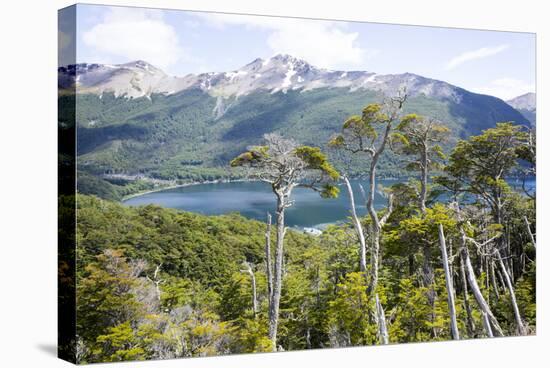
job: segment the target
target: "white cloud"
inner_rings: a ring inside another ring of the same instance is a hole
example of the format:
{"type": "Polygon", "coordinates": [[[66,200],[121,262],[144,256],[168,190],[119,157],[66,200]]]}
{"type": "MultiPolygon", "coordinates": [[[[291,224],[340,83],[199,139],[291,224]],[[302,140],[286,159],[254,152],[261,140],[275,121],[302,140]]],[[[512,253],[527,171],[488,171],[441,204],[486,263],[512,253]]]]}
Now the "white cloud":
{"type": "Polygon", "coordinates": [[[449,70],[453,69],[462,64],[471,61],[481,59],[495,55],[509,48],[509,45],[500,45],[493,47],[484,47],[476,50],[470,51],[465,52],[455,57],[448,62],[445,69],[449,70]]]}
{"type": "Polygon", "coordinates": [[[274,54],[289,54],[303,59],[318,67],[327,68],[352,67],[361,63],[378,53],[378,51],[365,49],[358,44],[358,33],[348,31],[345,24],[327,21],[256,16],[216,14],[197,14],[197,16],[205,20],[211,26],[222,29],[227,25],[242,25],[252,30],[268,31],[267,44],[274,54]]]}
{"type": "Polygon", "coordinates": [[[511,78],[500,78],[490,82],[487,86],[476,88],[472,90],[478,93],[492,95],[500,98],[504,100],[508,100],[528,92],[535,92],[535,83],[528,83],[522,80],[511,78]]]}
{"type": "Polygon", "coordinates": [[[161,11],[126,8],[114,8],[105,14],[102,21],[83,34],[83,42],[96,53],[105,55],[106,58],[112,56],[123,57],[129,60],[143,59],[161,68],[166,68],[174,64],[184,56],[184,51],[180,44],[176,33],[173,27],[164,22],[161,11]]]}

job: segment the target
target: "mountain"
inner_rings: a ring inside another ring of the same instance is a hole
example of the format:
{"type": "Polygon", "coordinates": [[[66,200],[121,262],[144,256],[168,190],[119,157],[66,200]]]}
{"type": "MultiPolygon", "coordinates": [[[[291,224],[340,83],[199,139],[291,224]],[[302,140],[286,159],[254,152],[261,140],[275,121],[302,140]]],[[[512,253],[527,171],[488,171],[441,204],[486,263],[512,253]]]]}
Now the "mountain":
{"type": "Polygon", "coordinates": [[[534,127],[536,120],[536,93],[527,93],[522,95],[521,95],[507,101],[506,102],[511,106],[517,110],[531,122],[534,127]]]}
{"type": "Polygon", "coordinates": [[[102,64],[90,64],[84,63],[58,68],[58,87],[60,90],[76,88],[78,93],[90,93],[100,95],[104,93],[113,93],[116,97],[123,96],[129,98],[148,97],[156,93],[161,93],[165,94],[174,93],[183,89],[195,81],[191,78],[180,78],[166,75],[163,71],[144,61],[137,61],[118,65],[102,64]]]}
{"type": "MultiPolygon", "coordinates": [[[[257,59],[234,71],[174,77],[143,61],[115,65],[81,64],[58,68],[60,125],[71,124],[76,99],[76,122],[78,130],[78,168],[84,174],[79,177],[79,185],[89,193],[115,191],[110,185],[98,190],[105,175],[117,174],[119,178],[151,177],[161,180],[209,180],[231,177],[228,162],[248,146],[260,143],[264,133],[275,132],[291,137],[304,144],[324,147],[331,136],[339,131],[344,120],[351,115],[359,113],[366,104],[380,101],[405,86],[409,96],[403,113],[416,113],[436,118],[445,123],[453,133],[447,149],[458,139],[477,134],[501,121],[513,121],[519,124],[529,124],[526,118],[508,104],[495,97],[477,94],[444,82],[409,73],[385,75],[364,71],[334,71],[315,67],[305,61],[286,55],[278,55],[266,60],[257,59]]],[[[400,158],[388,151],[381,162],[380,172],[384,175],[405,175],[400,158]]],[[[362,163],[352,162],[356,175],[363,172],[362,163]]]]}
{"type": "Polygon", "coordinates": [[[424,95],[431,97],[452,99],[456,102],[460,102],[462,90],[449,84],[409,73],[390,75],[381,75],[365,71],[336,71],[318,68],[302,60],[289,55],[278,55],[266,60],[259,58],[236,70],[228,72],[213,72],[196,75],[190,74],[183,77],[169,76],[159,69],[144,61],[139,61],[116,65],[80,64],[59,68],[59,89],[76,88],[78,93],[90,93],[100,95],[104,93],[113,93],[116,97],[123,96],[127,98],[149,97],[153,94],[162,94],[169,95],[193,88],[198,88],[212,96],[226,98],[245,95],[261,90],[273,92],[296,90],[307,91],[322,88],[345,88],[351,92],[358,90],[368,90],[391,94],[395,93],[404,85],[411,96],[424,95]]]}

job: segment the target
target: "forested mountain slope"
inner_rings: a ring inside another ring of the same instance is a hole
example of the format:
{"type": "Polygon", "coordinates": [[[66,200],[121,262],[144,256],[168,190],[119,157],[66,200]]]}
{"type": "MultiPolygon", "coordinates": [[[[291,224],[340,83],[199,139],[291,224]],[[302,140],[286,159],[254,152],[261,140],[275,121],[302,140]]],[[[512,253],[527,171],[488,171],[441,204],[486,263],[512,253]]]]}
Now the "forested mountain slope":
{"type": "MultiPolygon", "coordinates": [[[[305,144],[324,147],[332,135],[338,132],[343,121],[368,103],[377,102],[405,87],[409,96],[404,113],[412,112],[441,120],[452,132],[451,144],[457,139],[476,134],[500,121],[512,121],[517,124],[529,124],[525,117],[500,99],[491,96],[475,94],[447,83],[412,74],[380,75],[370,72],[342,72],[315,68],[306,62],[287,55],[279,55],[267,60],[257,59],[238,70],[224,73],[207,73],[196,76],[170,77],[151,65],[142,61],[114,66],[84,64],[60,69],[60,89],[75,86],[77,94],[62,94],[60,104],[70,106],[76,101],[76,122],[78,129],[78,168],[97,177],[107,173],[134,175],[138,174],[165,180],[187,180],[198,181],[239,175],[228,170],[228,161],[248,146],[256,143],[265,133],[276,132],[305,144]]],[[[398,158],[391,154],[383,158],[380,169],[382,174],[395,176],[405,174],[399,168],[398,158]]],[[[94,189],[99,185],[109,186],[107,182],[87,182],[82,185],[92,193],[104,192],[108,189],[94,189]]],[[[61,110],[61,120],[70,119],[61,110]]],[[[91,177],[82,175],[82,183],[91,177]]]]}

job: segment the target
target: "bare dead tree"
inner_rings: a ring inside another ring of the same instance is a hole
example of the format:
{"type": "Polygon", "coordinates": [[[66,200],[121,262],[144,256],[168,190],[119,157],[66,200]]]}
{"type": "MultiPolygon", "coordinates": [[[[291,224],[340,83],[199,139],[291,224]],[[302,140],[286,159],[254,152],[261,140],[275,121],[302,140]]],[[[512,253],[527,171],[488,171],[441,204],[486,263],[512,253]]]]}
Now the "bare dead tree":
{"type": "Polygon", "coordinates": [[[534,247],[536,248],[536,244],[535,237],[532,231],[531,230],[531,225],[528,220],[527,216],[525,216],[523,217],[530,240],[534,247]]]}
{"type": "Polygon", "coordinates": [[[251,280],[252,290],[252,308],[254,316],[255,317],[256,317],[258,310],[257,292],[256,285],[256,280],[255,275],[251,266],[249,262],[244,261],[243,264],[244,265],[246,269],[245,270],[241,270],[241,272],[246,273],[250,276],[251,280]]]}
{"type": "Polygon", "coordinates": [[[480,289],[476,279],[465,240],[462,243],[461,253],[465,266],[465,270],[470,288],[479,307],[489,323],[485,323],[486,332],[489,337],[493,337],[493,329],[497,336],[504,336],[501,328],[497,320],[494,316],[480,289]]]}
{"type": "Polygon", "coordinates": [[[502,244],[502,242],[499,243],[495,241],[502,235],[498,234],[482,243],[479,242],[469,237],[465,237],[465,239],[476,246],[479,252],[485,251],[485,256],[495,258],[500,267],[500,270],[504,280],[505,286],[507,289],[510,297],[510,301],[516,322],[518,334],[521,335],[526,335],[526,330],[518,306],[514,288],[509,272],[502,258],[501,253],[498,248],[498,244],[502,244]],[[492,247],[488,247],[494,244],[497,246],[492,247]]]}
{"type": "Polygon", "coordinates": [[[271,223],[272,219],[270,213],[267,213],[267,223],[265,237],[265,246],[266,268],[266,273],[268,293],[268,302],[270,305],[273,294],[273,278],[272,274],[273,270],[272,266],[271,245],[271,223]]]}
{"type": "Polygon", "coordinates": [[[158,301],[162,300],[161,299],[161,293],[160,286],[165,280],[159,278],[159,273],[161,269],[162,265],[162,263],[155,267],[152,278],[148,276],[145,277],[150,281],[150,282],[154,284],[157,297],[158,301]]]}
{"type": "Polygon", "coordinates": [[[486,331],[487,335],[487,337],[492,338],[494,337],[490,321],[489,322],[489,317],[487,313],[488,312],[482,311],[482,319],[483,325],[486,331]]]}
{"type": "MultiPolygon", "coordinates": [[[[464,224],[459,225],[460,238],[461,242],[459,251],[464,267],[467,280],[476,301],[484,317],[486,317],[487,321],[484,320],[484,325],[486,332],[489,337],[498,336],[504,336],[502,330],[498,321],[492,312],[490,307],[482,293],[479,287],[472,264],[467,244],[467,240],[468,238],[464,229],[464,224]]],[[[450,207],[454,207],[459,222],[463,222],[462,216],[458,202],[453,202],[450,207]]]]}
{"type": "Polygon", "coordinates": [[[465,269],[465,265],[463,257],[459,257],[460,261],[460,273],[462,286],[464,305],[466,311],[467,317],[467,330],[470,337],[474,336],[475,329],[475,325],[469,300],[468,289],[468,283],[466,277],[465,269]]]}
{"type": "Polygon", "coordinates": [[[385,315],[384,310],[381,304],[378,293],[376,293],[375,298],[376,307],[377,313],[377,318],[378,332],[380,343],[385,345],[389,343],[389,335],[387,329],[385,315]]]}
{"type": "Polygon", "coordinates": [[[454,296],[454,289],[451,275],[449,269],[449,264],[446,247],[446,243],[445,239],[444,230],[442,224],[439,224],[439,233],[440,247],[442,256],[442,260],[445,276],[450,319],[451,321],[451,334],[454,340],[459,340],[460,338],[457,322],[455,305],[454,296]]]}
{"type": "Polygon", "coordinates": [[[362,225],[360,219],[357,214],[356,209],[354,195],[352,186],[349,179],[346,175],[342,175],[341,178],[346,185],[347,191],[349,196],[350,206],[350,212],[355,231],[356,231],[360,246],[360,272],[366,272],[367,268],[366,249],[366,243],[362,225]]]}
{"type": "Polygon", "coordinates": [[[518,334],[521,335],[526,335],[526,329],[523,322],[519,309],[516,298],[514,288],[511,281],[501,256],[497,249],[495,253],[496,257],[501,269],[505,283],[508,289],[510,297],[510,301],[514,314],[516,322],[518,334]]]}

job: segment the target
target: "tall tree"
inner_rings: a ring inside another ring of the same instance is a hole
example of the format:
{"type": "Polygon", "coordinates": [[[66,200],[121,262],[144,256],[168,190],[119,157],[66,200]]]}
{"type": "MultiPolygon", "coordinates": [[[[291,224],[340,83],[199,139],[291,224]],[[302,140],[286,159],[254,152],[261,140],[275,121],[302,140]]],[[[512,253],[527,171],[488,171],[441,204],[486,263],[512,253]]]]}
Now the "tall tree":
{"type": "Polygon", "coordinates": [[[449,262],[447,252],[447,247],[444,232],[443,225],[439,222],[439,235],[440,245],[442,256],[442,261],[444,269],[445,276],[448,301],[449,311],[451,322],[451,332],[453,339],[458,340],[460,339],[456,316],[455,304],[454,299],[454,290],[451,273],[449,269],[449,262]]]}
{"type": "Polygon", "coordinates": [[[496,127],[485,130],[481,135],[471,137],[467,140],[462,140],[458,142],[450,156],[449,163],[444,170],[445,176],[437,178],[438,183],[448,187],[458,188],[460,192],[467,192],[479,197],[488,205],[493,216],[494,223],[503,225],[503,210],[510,188],[505,180],[517,163],[518,155],[518,148],[521,141],[525,139],[526,133],[521,131],[522,127],[506,122],[504,123],[497,123],[496,127]]]}
{"type": "MultiPolygon", "coordinates": [[[[442,149],[439,143],[444,142],[448,137],[450,131],[445,125],[433,118],[429,118],[413,114],[409,114],[402,118],[391,137],[391,146],[394,151],[407,156],[407,164],[406,169],[412,171],[418,171],[420,174],[420,191],[415,185],[411,186],[417,194],[418,202],[418,207],[424,216],[426,213],[426,206],[428,191],[429,172],[433,169],[437,169],[441,167],[441,160],[445,157],[442,149]]],[[[434,272],[432,264],[431,244],[422,238],[423,261],[423,281],[428,290],[428,298],[433,308],[436,297],[434,287],[434,272]]]]}
{"type": "MultiPolygon", "coordinates": [[[[518,156],[522,142],[526,141],[527,135],[520,126],[505,121],[505,123],[497,123],[496,127],[485,130],[480,135],[471,137],[467,140],[459,141],[450,156],[450,162],[444,169],[446,176],[436,179],[440,184],[479,197],[491,210],[492,219],[494,224],[505,233],[506,220],[504,210],[510,195],[511,190],[505,179],[517,164],[518,156]]],[[[524,335],[525,331],[518,309],[513,285],[510,279],[514,272],[513,267],[507,267],[502,263],[502,259],[511,256],[506,248],[504,237],[500,236],[494,242],[495,248],[490,254],[500,265],[510,297],[519,333],[524,335]]]]}
{"type": "Polygon", "coordinates": [[[250,169],[249,176],[269,184],[276,198],[276,236],[275,259],[273,267],[272,293],[269,304],[269,336],[274,352],[277,348],[277,333],[282,285],[285,227],[285,210],[292,206],[294,202],[291,198],[293,189],[300,186],[309,188],[319,192],[322,197],[337,197],[339,189],[331,183],[339,178],[339,174],[329,162],[319,148],[298,145],[294,140],[284,138],[277,134],[266,134],[264,137],[266,144],[262,146],[254,146],[231,161],[231,165],[235,167],[246,167],[250,169]]]}
{"type": "Polygon", "coordinates": [[[353,154],[365,154],[370,160],[369,171],[369,184],[366,205],[371,221],[371,276],[368,289],[374,291],[378,285],[381,230],[388,218],[392,208],[392,196],[385,216],[379,217],[374,207],[374,199],[376,191],[376,172],[380,158],[389,142],[394,123],[399,120],[402,107],[406,100],[406,95],[400,95],[386,101],[382,104],[370,104],[364,108],[361,115],[353,115],[344,122],[341,132],[330,141],[330,146],[345,150],[353,154]]]}
{"type": "Polygon", "coordinates": [[[420,172],[420,192],[418,193],[419,207],[422,213],[426,213],[426,204],[428,191],[429,169],[437,169],[441,167],[440,160],[444,158],[443,151],[439,143],[446,141],[449,135],[450,131],[445,125],[435,119],[423,117],[416,114],[409,114],[404,117],[396,128],[396,132],[392,133],[392,148],[397,152],[408,156],[408,162],[406,167],[408,170],[420,172]]]}

